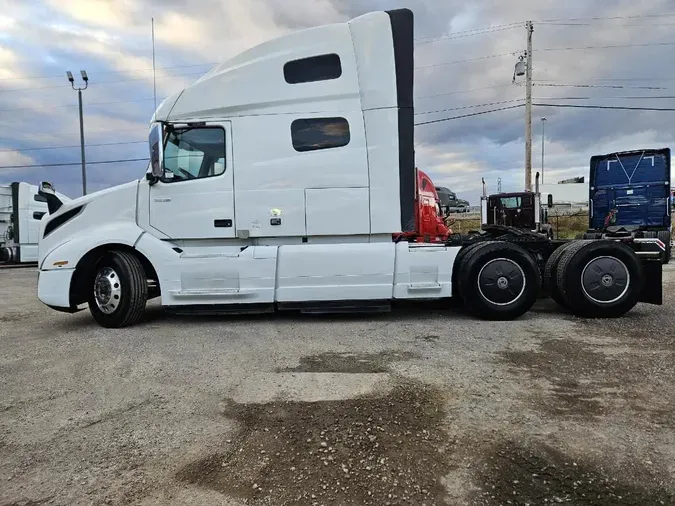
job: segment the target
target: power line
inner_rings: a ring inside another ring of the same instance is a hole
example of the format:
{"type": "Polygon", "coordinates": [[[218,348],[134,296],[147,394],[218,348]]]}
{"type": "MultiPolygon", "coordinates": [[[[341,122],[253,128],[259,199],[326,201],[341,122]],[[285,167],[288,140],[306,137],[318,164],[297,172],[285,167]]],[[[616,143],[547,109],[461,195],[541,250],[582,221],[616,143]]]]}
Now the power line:
{"type": "MultiPolygon", "coordinates": [[[[0,81],[15,80],[28,80],[51,79],[63,79],[64,75],[43,75],[39,76],[30,76],[14,77],[0,78],[0,81]]],[[[113,74],[123,74],[133,72],[141,72],[152,71],[152,68],[147,68],[145,69],[134,69],[115,71],[104,70],[100,71],[95,70],[87,73],[90,74],[100,75],[113,74]]],[[[201,64],[179,65],[159,68],[160,71],[181,68],[185,68],[217,65],[217,63],[205,63],[201,64]]]]}
{"type": "Polygon", "coordinates": [[[589,105],[567,104],[547,104],[543,103],[541,104],[537,103],[533,106],[549,107],[568,108],[598,109],[623,110],[646,111],[675,111],[675,108],[663,108],[641,107],[615,106],[589,105]]]}
{"type": "MultiPolygon", "coordinates": [[[[105,84],[123,83],[137,81],[152,79],[152,75],[148,77],[127,79],[111,81],[93,82],[90,79],[90,86],[95,86],[105,84]]],[[[0,93],[4,92],[25,91],[38,90],[52,88],[66,88],[65,84],[61,85],[53,85],[36,87],[26,88],[17,88],[5,90],[0,89],[0,93]]],[[[191,73],[183,73],[157,77],[157,79],[165,79],[183,76],[198,75],[204,75],[206,72],[193,72],[191,73]]]]}
{"type": "Polygon", "coordinates": [[[588,96],[568,97],[537,97],[536,100],[586,100],[599,99],[603,100],[608,99],[644,99],[648,100],[655,99],[675,99],[675,95],[661,96],[645,96],[598,96],[592,97],[588,96]]]}
{"type": "MultiPolygon", "coordinates": [[[[147,126],[138,126],[140,127],[117,129],[101,129],[97,130],[87,129],[87,135],[102,134],[108,133],[117,134],[120,132],[125,132],[134,131],[140,134],[142,130],[147,136],[147,126]]],[[[52,138],[59,138],[70,137],[77,134],[73,133],[45,132],[32,132],[20,131],[20,133],[24,133],[28,136],[30,136],[30,140],[35,141],[39,138],[49,137],[52,138]]],[[[14,129],[14,126],[10,124],[9,125],[0,123],[0,128],[14,129]]]]}
{"type": "Polygon", "coordinates": [[[430,95],[420,96],[415,97],[416,100],[426,99],[433,98],[450,95],[460,94],[499,88],[511,87],[515,86],[512,84],[507,84],[503,85],[499,85],[477,88],[442,93],[430,95]]]}
{"type": "Polygon", "coordinates": [[[447,121],[486,114],[501,111],[523,107],[525,106],[521,104],[522,105],[509,106],[490,110],[478,112],[457,116],[426,121],[424,122],[415,123],[415,126],[419,126],[447,121]]]}
{"type": "Polygon", "coordinates": [[[533,86],[552,87],[562,87],[585,88],[597,88],[620,89],[635,89],[658,90],[664,90],[669,89],[664,87],[642,86],[611,85],[600,85],[578,84],[547,83],[545,82],[535,81],[533,86]]]}
{"type": "Polygon", "coordinates": [[[481,35],[509,30],[523,26],[523,22],[519,22],[506,25],[498,25],[492,28],[478,29],[471,31],[466,31],[472,33],[456,32],[448,32],[447,34],[436,37],[430,37],[415,39],[417,45],[422,45],[442,40],[450,40],[481,35]]]}
{"type": "MultiPolygon", "coordinates": [[[[73,162],[71,163],[61,163],[45,164],[23,165],[4,166],[0,166],[0,170],[5,169],[31,168],[52,167],[76,166],[80,166],[82,162],[73,162]]],[[[136,158],[132,159],[128,159],[106,160],[101,161],[87,162],[88,165],[102,164],[119,163],[131,162],[140,161],[148,161],[150,158],[136,158]]]]}
{"type": "Polygon", "coordinates": [[[535,51],[564,51],[577,50],[600,49],[628,48],[635,47],[665,46],[674,46],[675,42],[660,42],[656,43],[632,44],[620,44],[608,45],[596,46],[574,47],[551,48],[547,48],[535,49],[535,51]]]}
{"type": "MultiPolygon", "coordinates": [[[[93,106],[104,105],[122,104],[129,103],[135,103],[155,100],[152,98],[146,98],[144,99],[118,101],[100,102],[86,103],[87,107],[93,106]]],[[[21,107],[23,108],[6,109],[0,110],[0,112],[10,112],[26,110],[31,110],[37,112],[41,112],[32,107],[21,107]]],[[[49,108],[65,108],[78,107],[78,104],[64,104],[60,105],[50,105],[49,108]]]]}
{"type": "MultiPolygon", "coordinates": [[[[79,143],[78,145],[74,145],[52,146],[35,148],[15,149],[0,149],[0,152],[23,152],[34,151],[55,150],[59,149],[80,148],[81,146],[79,143]]],[[[128,141],[116,142],[104,143],[86,144],[85,148],[106,146],[121,145],[147,143],[147,140],[143,140],[141,141],[128,141]]]]}
{"type": "MultiPolygon", "coordinates": [[[[660,26],[674,26],[675,23],[663,23],[633,24],[634,23],[626,24],[623,23],[619,24],[613,24],[608,26],[615,27],[642,27],[649,26],[647,27],[660,26]]],[[[553,22],[538,22],[538,26],[597,26],[597,24],[591,23],[575,23],[553,22]]]]}
{"type": "MultiPolygon", "coordinates": [[[[651,82],[666,81],[675,81],[675,78],[657,77],[643,77],[621,78],[610,77],[602,78],[588,77],[584,79],[592,81],[598,81],[621,82],[632,82],[647,81],[651,82]]],[[[546,82],[553,81],[553,79],[542,79],[537,82],[546,82]]]]}
{"type": "Polygon", "coordinates": [[[471,62],[488,59],[507,56],[512,56],[516,55],[519,51],[514,51],[512,52],[495,54],[487,56],[478,57],[469,59],[459,60],[452,61],[435,64],[426,65],[415,67],[415,69],[419,69],[435,67],[464,63],[471,62]]]}
{"type": "Polygon", "coordinates": [[[509,27],[517,25],[522,24],[522,22],[512,22],[514,23],[509,23],[476,28],[458,31],[454,31],[446,32],[438,36],[434,36],[420,37],[414,39],[415,41],[428,40],[437,40],[444,37],[450,37],[480,31],[484,31],[497,29],[509,27]]]}
{"type": "Polygon", "coordinates": [[[525,99],[515,99],[511,100],[498,101],[480,104],[471,105],[459,107],[443,109],[415,113],[415,115],[429,114],[443,112],[458,110],[496,105],[508,103],[511,103],[523,101],[525,99]]]}
{"type": "Polygon", "coordinates": [[[604,20],[630,19],[651,18],[658,18],[670,16],[675,16],[675,13],[664,13],[660,14],[635,15],[627,16],[598,17],[561,18],[563,19],[553,19],[534,21],[538,23],[553,22],[583,21],[590,20],[606,21],[604,20]]]}

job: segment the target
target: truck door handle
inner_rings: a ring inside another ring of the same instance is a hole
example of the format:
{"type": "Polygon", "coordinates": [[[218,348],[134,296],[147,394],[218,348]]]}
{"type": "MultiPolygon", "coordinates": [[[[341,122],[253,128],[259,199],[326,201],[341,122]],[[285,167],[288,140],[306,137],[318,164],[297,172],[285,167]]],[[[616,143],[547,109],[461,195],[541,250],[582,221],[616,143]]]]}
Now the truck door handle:
{"type": "Polygon", "coordinates": [[[218,219],[214,220],[214,227],[221,228],[231,228],[233,224],[233,223],[231,219],[218,219]]]}

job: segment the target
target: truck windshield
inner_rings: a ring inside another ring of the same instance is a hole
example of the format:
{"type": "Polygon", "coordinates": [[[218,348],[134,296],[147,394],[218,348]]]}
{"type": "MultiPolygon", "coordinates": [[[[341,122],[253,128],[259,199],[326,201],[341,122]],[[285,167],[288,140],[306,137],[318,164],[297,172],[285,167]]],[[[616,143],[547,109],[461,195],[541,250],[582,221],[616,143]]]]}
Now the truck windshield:
{"type": "Polygon", "coordinates": [[[502,208],[509,209],[516,209],[521,207],[521,198],[519,197],[505,197],[500,199],[500,201],[502,208]]]}
{"type": "Polygon", "coordinates": [[[168,132],[164,153],[165,177],[170,180],[186,180],[221,175],[225,170],[225,131],[221,128],[205,127],[199,128],[173,129],[168,132]]]}

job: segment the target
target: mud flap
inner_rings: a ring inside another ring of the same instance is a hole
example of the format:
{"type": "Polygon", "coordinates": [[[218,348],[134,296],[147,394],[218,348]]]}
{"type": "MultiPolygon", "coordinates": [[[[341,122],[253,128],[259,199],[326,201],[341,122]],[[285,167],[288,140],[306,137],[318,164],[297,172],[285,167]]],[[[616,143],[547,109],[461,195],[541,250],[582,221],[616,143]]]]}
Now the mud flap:
{"type": "Polygon", "coordinates": [[[645,283],[639,299],[639,302],[658,305],[662,305],[663,301],[662,272],[662,263],[660,259],[642,260],[643,271],[645,276],[645,283]]]}

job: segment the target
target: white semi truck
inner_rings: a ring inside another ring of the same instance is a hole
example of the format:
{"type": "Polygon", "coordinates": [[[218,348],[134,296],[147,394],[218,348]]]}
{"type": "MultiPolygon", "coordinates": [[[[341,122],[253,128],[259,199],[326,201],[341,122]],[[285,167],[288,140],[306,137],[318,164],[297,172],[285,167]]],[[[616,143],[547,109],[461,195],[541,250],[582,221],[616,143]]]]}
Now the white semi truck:
{"type": "Polygon", "coordinates": [[[40,193],[49,200],[50,216],[41,221],[38,298],[59,311],[74,312],[88,305],[95,320],[105,327],[123,327],[140,321],[148,298],[158,297],[168,310],[196,313],[251,312],[290,309],[308,311],[345,311],[386,308],[393,300],[449,298],[458,294],[473,313],[487,319],[512,319],[527,312],[541,293],[542,280],[564,307],[578,315],[621,316],[639,301],[661,304],[661,266],[647,242],[593,241],[554,242],[538,234],[533,238],[518,230],[500,229],[496,234],[451,235],[446,242],[426,243],[416,236],[413,86],[413,13],[407,9],[369,13],[346,22],[298,31],[261,44],[217,66],[193,84],[162,102],[152,119],[149,132],[150,162],[145,178],[62,203],[49,183],[43,182],[40,193]]]}
{"type": "MultiPolygon", "coordinates": [[[[40,221],[48,210],[46,198],[38,194],[38,186],[23,182],[13,182],[5,185],[0,185],[0,264],[36,263],[38,259],[38,243],[40,235],[40,221]]],[[[70,200],[64,195],[57,194],[62,201],[70,200]]]]}

